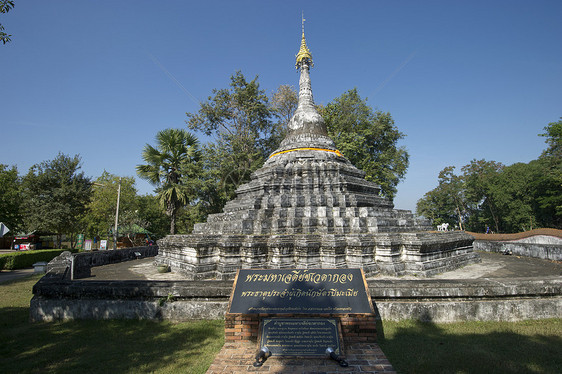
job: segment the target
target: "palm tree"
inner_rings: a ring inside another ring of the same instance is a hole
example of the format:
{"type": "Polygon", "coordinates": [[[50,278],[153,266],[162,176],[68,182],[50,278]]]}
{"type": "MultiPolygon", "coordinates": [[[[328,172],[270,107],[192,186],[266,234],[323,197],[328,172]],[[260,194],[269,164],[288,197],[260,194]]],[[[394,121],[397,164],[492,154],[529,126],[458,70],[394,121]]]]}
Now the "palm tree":
{"type": "Polygon", "coordinates": [[[156,136],[156,147],[146,144],[141,157],[147,164],[137,165],[136,169],[138,175],[156,187],[155,191],[158,195],[160,203],[167,215],[171,217],[170,233],[175,235],[176,217],[179,208],[188,204],[191,190],[183,182],[187,166],[198,161],[199,155],[199,144],[197,138],[186,130],[169,128],[158,132],[156,136]]]}

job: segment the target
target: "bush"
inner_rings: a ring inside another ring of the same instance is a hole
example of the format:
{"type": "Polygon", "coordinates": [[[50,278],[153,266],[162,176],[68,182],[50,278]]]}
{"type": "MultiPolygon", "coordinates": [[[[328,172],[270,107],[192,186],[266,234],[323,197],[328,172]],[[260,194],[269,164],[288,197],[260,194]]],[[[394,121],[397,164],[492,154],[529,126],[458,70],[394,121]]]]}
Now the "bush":
{"type": "Polygon", "coordinates": [[[42,261],[48,262],[62,253],[65,249],[50,249],[48,250],[36,250],[24,252],[20,252],[5,254],[0,254],[0,270],[12,270],[26,268],[31,267],[34,263],[42,261]]]}

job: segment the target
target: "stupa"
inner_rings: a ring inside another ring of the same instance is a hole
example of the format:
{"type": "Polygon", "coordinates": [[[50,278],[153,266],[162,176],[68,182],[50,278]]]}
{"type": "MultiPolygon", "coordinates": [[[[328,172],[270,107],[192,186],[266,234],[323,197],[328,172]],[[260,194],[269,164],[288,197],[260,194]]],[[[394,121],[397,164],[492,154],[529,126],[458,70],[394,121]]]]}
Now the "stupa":
{"type": "Polygon", "coordinates": [[[392,201],[380,195],[380,186],[365,179],[365,173],[354,166],[336,147],[334,142],[328,135],[324,120],[315,108],[311,87],[310,70],[313,66],[312,55],[307,46],[303,27],[301,46],[296,58],[296,67],[300,72],[298,106],[288,125],[288,134],[262,167],[253,173],[249,182],[236,189],[236,197],[225,205],[222,213],[209,215],[206,223],[196,224],[192,235],[170,235],[159,241],[158,264],[167,264],[175,271],[183,273],[188,279],[232,279],[239,268],[328,268],[361,267],[367,276],[381,274],[427,276],[479,261],[479,257],[472,249],[473,237],[463,232],[432,232],[428,221],[415,219],[411,211],[394,209],[392,201]]]}

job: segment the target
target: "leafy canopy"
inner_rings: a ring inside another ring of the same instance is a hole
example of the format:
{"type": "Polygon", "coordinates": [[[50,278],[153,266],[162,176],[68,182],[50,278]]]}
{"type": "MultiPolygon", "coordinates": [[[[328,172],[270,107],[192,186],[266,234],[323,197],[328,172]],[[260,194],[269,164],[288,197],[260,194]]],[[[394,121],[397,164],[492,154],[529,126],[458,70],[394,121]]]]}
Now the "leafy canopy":
{"type": "Polygon", "coordinates": [[[544,151],[543,156],[551,156],[562,157],[562,119],[558,121],[550,123],[544,127],[545,133],[539,135],[548,138],[544,141],[548,144],[548,148],[544,151]]]}
{"type": "Polygon", "coordinates": [[[453,166],[448,166],[439,173],[438,182],[438,187],[426,193],[423,198],[418,201],[417,206],[417,212],[432,221],[436,225],[444,223],[448,223],[452,226],[458,225],[461,230],[464,228],[464,223],[467,216],[467,205],[464,188],[464,182],[462,177],[455,174],[453,166]]]}
{"type": "MultiPolygon", "coordinates": [[[[14,6],[14,1],[10,0],[0,0],[0,14],[8,13],[14,6]]],[[[0,42],[1,40],[3,44],[5,44],[11,41],[11,36],[12,36],[3,31],[5,30],[4,26],[0,23],[0,42]]]]}
{"type": "Polygon", "coordinates": [[[546,137],[547,148],[539,158],[544,166],[544,175],[540,175],[539,178],[544,181],[543,186],[543,193],[538,200],[541,207],[550,207],[550,213],[554,215],[559,222],[562,221],[562,193],[559,192],[562,188],[562,120],[559,121],[550,123],[544,128],[545,133],[539,135],[546,137]]]}
{"type": "Polygon", "coordinates": [[[12,233],[20,232],[23,228],[23,220],[21,208],[22,203],[21,186],[21,179],[15,166],[8,168],[8,165],[0,164],[0,222],[2,222],[9,228],[12,233]]]}
{"type": "Polygon", "coordinates": [[[404,138],[404,134],[398,131],[390,114],[379,111],[375,111],[367,105],[366,100],[361,98],[355,87],[336,98],[320,110],[327,126],[329,135],[335,142],[338,149],[357,167],[366,172],[366,179],[380,185],[382,194],[393,199],[397,191],[396,186],[404,178],[409,164],[409,155],[404,147],[398,147],[398,141],[404,138]]]}
{"type": "Polygon", "coordinates": [[[234,190],[241,184],[248,181],[252,172],[262,166],[266,158],[278,145],[280,128],[272,120],[276,112],[270,107],[268,98],[264,91],[260,89],[257,76],[249,82],[239,70],[231,76],[229,88],[213,90],[213,96],[209,96],[207,101],[201,103],[199,111],[195,114],[187,113],[187,124],[190,129],[211,136],[214,140],[205,146],[202,168],[202,184],[203,197],[208,203],[209,212],[216,212],[229,200],[235,196],[234,190]]]}
{"type": "Polygon", "coordinates": [[[454,175],[454,167],[448,166],[439,173],[439,186],[428,192],[417,202],[417,212],[432,220],[435,225],[444,222],[454,223],[456,218],[459,228],[466,228],[471,231],[484,232],[489,228],[497,232],[517,232],[539,227],[562,228],[562,194],[560,193],[562,184],[562,121],[547,124],[544,134],[538,134],[546,137],[547,148],[538,159],[527,163],[516,163],[507,167],[495,161],[473,160],[461,169],[462,175],[454,175]]]}
{"type": "MultiPolygon", "coordinates": [[[[91,201],[88,205],[88,213],[85,218],[84,222],[88,235],[95,237],[102,237],[107,236],[114,227],[117,202],[118,189],[120,183],[119,214],[119,226],[126,226],[130,220],[134,220],[135,213],[137,209],[137,191],[134,185],[135,181],[133,177],[125,177],[121,178],[104,170],[101,176],[94,181],[93,185],[91,201]]],[[[132,223],[139,224],[136,221],[132,223]]]]}
{"type": "Polygon", "coordinates": [[[177,212],[182,206],[187,205],[190,199],[194,197],[195,193],[185,178],[191,177],[200,156],[198,139],[186,130],[169,128],[158,132],[156,136],[156,147],[147,143],[141,155],[146,164],[136,166],[137,173],[140,177],[148,181],[156,187],[155,192],[159,195],[160,204],[171,218],[170,233],[174,235],[177,212]]]}
{"type": "Polygon", "coordinates": [[[151,195],[143,195],[141,196],[137,196],[136,201],[137,213],[139,224],[139,226],[147,229],[151,234],[151,238],[158,239],[164,237],[170,232],[170,217],[165,214],[161,208],[158,197],[151,195]]]}
{"type": "Polygon", "coordinates": [[[91,190],[91,180],[81,172],[81,159],[77,154],[73,157],[60,153],[52,160],[33,165],[23,180],[23,209],[25,213],[25,225],[30,232],[35,230],[56,233],[60,237],[64,234],[74,235],[80,227],[80,221],[86,211],[86,206],[90,200],[91,190]]]}
{"type": "Polygon", "coordinates": [[[284,131],[298,106],[298,95],[292,86],[286,85],[280,85],[278,89],[272,94],[270,102],[271,103],[271,107],[276,116],[280,119],[284,131]]]}

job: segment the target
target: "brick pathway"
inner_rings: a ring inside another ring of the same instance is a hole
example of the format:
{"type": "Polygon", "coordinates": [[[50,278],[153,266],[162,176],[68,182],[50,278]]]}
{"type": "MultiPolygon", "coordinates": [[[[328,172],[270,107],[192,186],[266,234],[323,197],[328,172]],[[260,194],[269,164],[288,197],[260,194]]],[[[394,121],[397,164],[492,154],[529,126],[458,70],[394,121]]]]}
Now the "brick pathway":
{"type": "Polygon", "coordinates": [[[257,368],[252,365],[255,360],[255,356],[257,349],[257,343],[248,341],[226,342],[209,368],[206,374],[225,373],[243,373],[252,372],[308,374],[355,373],[396,373],[379,346],[374,343],[355,343],[346,347],[346,360],[350,365],[345,368],[339,366],[335,361],[323,358],[306,358],[302,359],[292,358],[270,357],[262,366],[257,368]]]}

